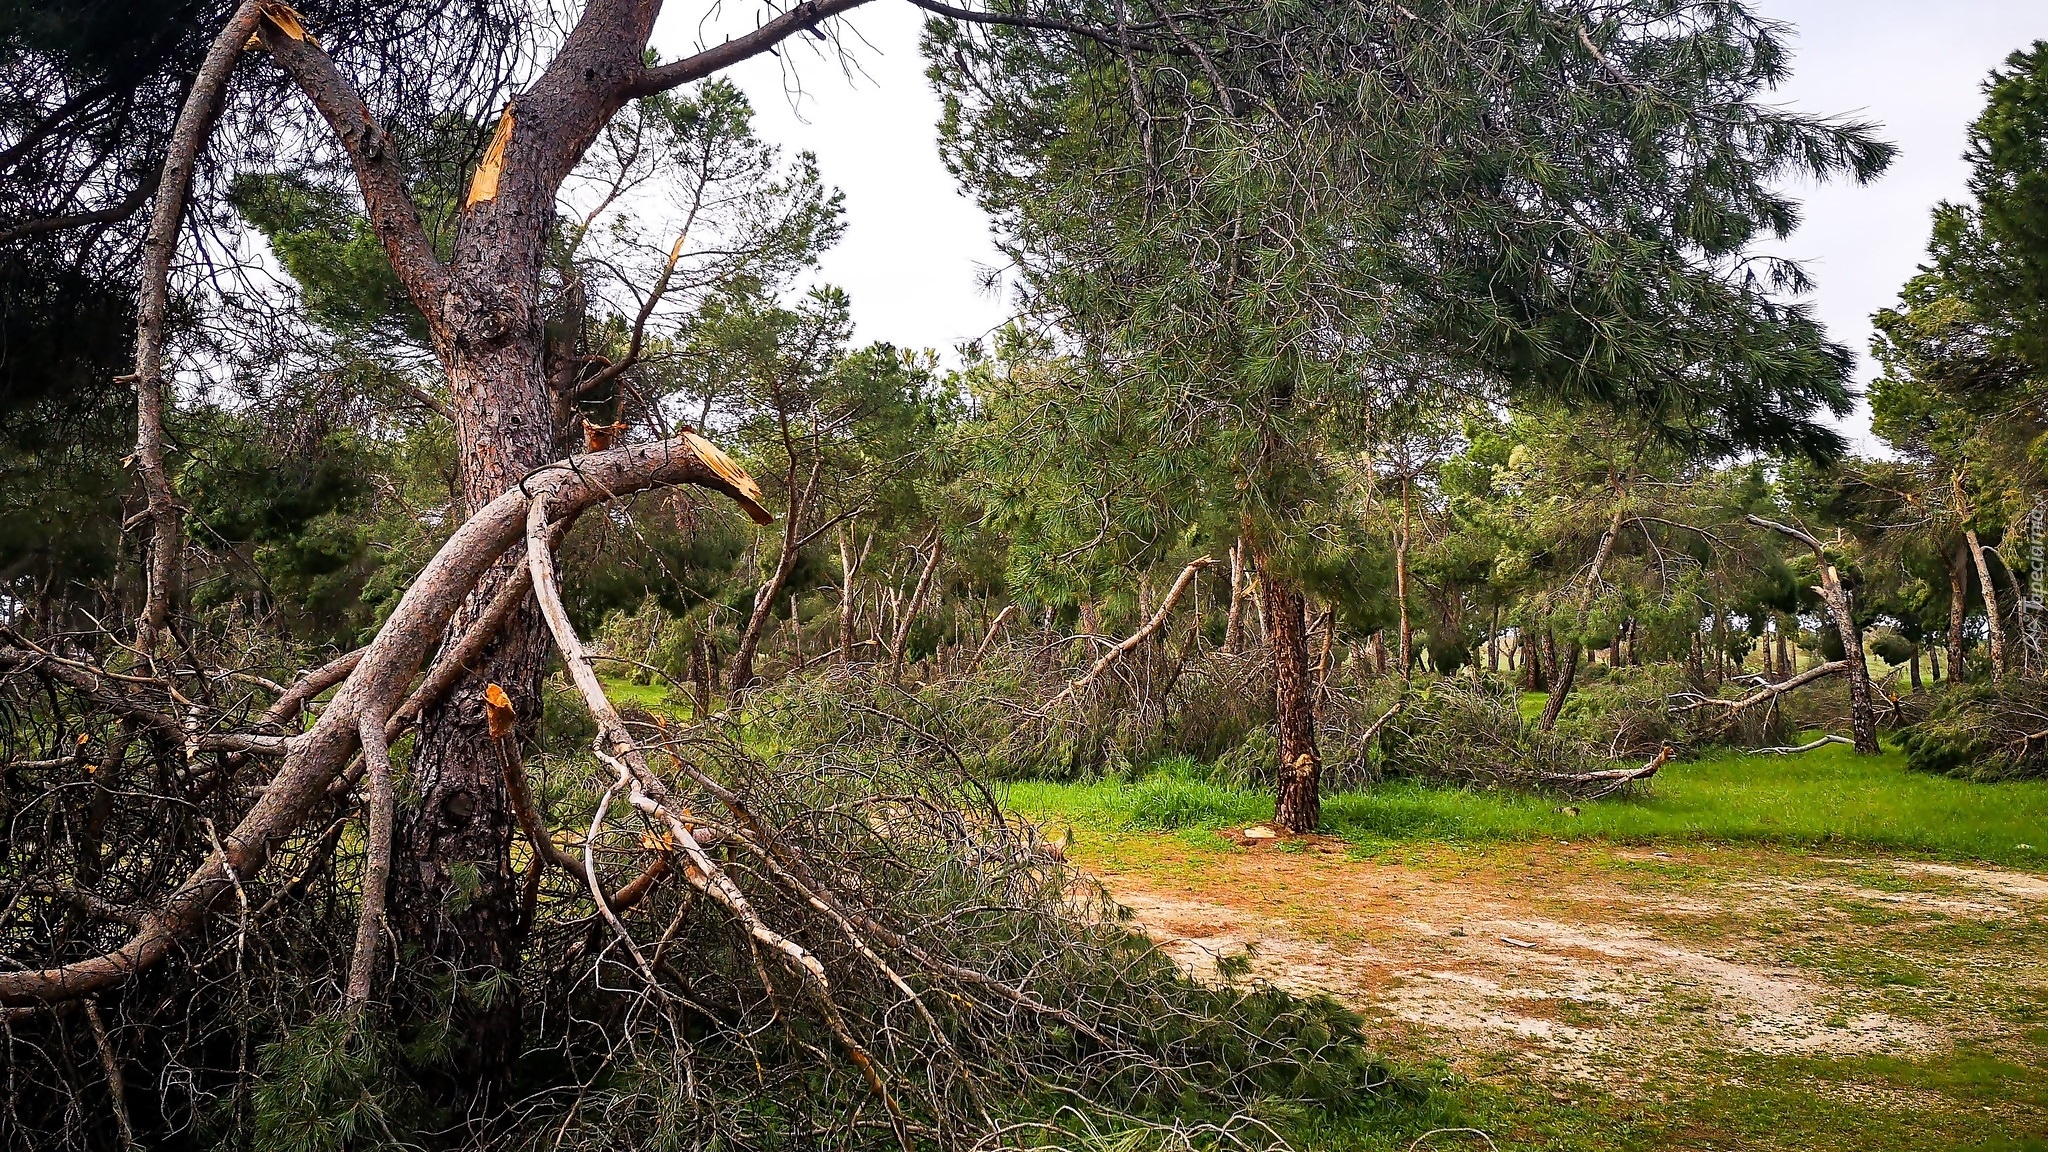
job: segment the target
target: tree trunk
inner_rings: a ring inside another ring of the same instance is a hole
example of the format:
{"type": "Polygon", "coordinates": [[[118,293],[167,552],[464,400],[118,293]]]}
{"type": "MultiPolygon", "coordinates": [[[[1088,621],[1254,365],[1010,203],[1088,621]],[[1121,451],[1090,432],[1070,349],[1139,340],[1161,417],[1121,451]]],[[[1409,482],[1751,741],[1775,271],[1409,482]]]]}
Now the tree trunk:
{"type": "Polygon", "coordinates": [[[1751,514],[1745,517],[1747,522],[1779,533],[1803,544],[1810,550],[1820,568],[1821,581],[1818,591],[1841,640],[1850,678],[1853,746],[1859,754],[1877,754],[1880,750],[1877,738],[1873,688],[1868,669],[1860,629],[1855,620],[1851,595],[1818,539],[1803,529],[1751,514]]]}
{"type": "Polygon", "coordinates": [[[1399,615],[1398,632],[1398,657],[1402,678],[1412,677],[1413,659],[1412,631],[1408,603],[1408,569],[1407,560],[1410,538],[1409,481],[1404,475],[1401,488],[1402,518],[1396,549],[1396,592],[1399,615]]]}
{"type": "Polygon", "coordinates": [[[792,515],[786,519],[784,548],[769,579],[757,589],[749,618],[734,656],[730,689],[733,703],[737,704],[742,696],[755,686],[754,663],[767,622],[795,564],[794,542],[796,517],[792,515]]]}
{"type": "Polygon", "coordinates": [[[1909,666],[1910,670],[1909,675],[1911,689],[1916,692],[1922,690],[1923,686],[1921,674],[1921,645],[1917,640],[1912,642],[1912,652],[1909,666]]]}
{"type": "Polygon", "coordinates": [[[1994,682],[2001,681],[2007,671],[2005,642],[1997,593],[1982,544],[1976,531],[1970,528],[1965,534],[1967,548],[1973,559],[1979,582],[1980,591],[1986,610],[1989,652],[1992,678],[1994,682]]]}
{"type": "Polygon", "coordinates": [[[1949,627],[1946,639],[1948,659],[1948,676],[1951,682],[1959,680],[1965,675],[1966,665],[1964,656],[1967,590],[1969,575],[1968,546],[1960,544],[1950,566],[1951,601],[1949,611],[1949,627]]]}
{"type": "Polygon", "coordinates": [[[888,677],[890,684],[901,684],[902,668],[911,628],[928,592],[943,552],[943,537],[934,529],[929,538],[929,554],[908,603],[903,608],[890,654],[888,677]]]}
{"type": "MultiPolygon", "coordinates": [[[[519,717],[519,739],[531,739],[538,729],[549,638],[538,608],[530,597],[511,613],[495,641],[435,706],[422,713],[411,759],[413,801],[398,812],[391,879],[390,919],[414,1011],[432,1013],[452,1008],[451,1058],[421,1070],[434,1096],[480,1122],[505,1105],[513,1062],[521,1051],[521,1002],[515,977],[524,940],[520,876],[512,867],[510,847],[518,826],[480,704],[485,686],[501,685],[519,717]],[[455,979],[453,999],[437,983],[455,979]]],[[[460,343],[448,371],[464,516],[473,514],[552,456],[552,432],[538,319],[501,338],[460,343]]],[[[515,549],[486,574],[444,633],[451,644],[481,615],[523,562],[523,550],[515,549]]]]}
{"type": "Polygon", "coordinates": [[[1320,762],[1316,744],[1304,597],[1292,580],[1277,576],[1263,555],[1257,559],[1274,661],[1276,718],[1279,735],[1278,793],[1275,825],[1291,835],[1313,832],[1320,822],[1320,762]]]}
{"type": "Polygon", "coordinates": [[[1235,653],[1242,647],[1243,620],[1242,609],[1245,597],[1245,568],[1242,541],[1234,542],[1229,552],[1230,572],[1230,597],[1223,648],[1224,652],[1235,653]]]}
{"type": "Polygon", "coordinates": [[[1866,661],[1860,630],[1854,619],[1850,596],[1834,566],[1823,558],[1821,594],[1843,643],[1844,655],[1849,663],[1852,716],[1852,735],[1855,751],[1865,754],[1877,754],[1880,750],[1876,730],[1873,688],[1866,661]]]}
{"type": "Polygon", "coordinates": [[[838,635],[838,650],[834,662],[842,667],[851,662],[854,639],[854,593],[857,565],[851,549],[851,539],[843,523],[837,530],[837,539],[842,569],[840,592],[838,635]]]}
{"type": "Polygon", "coordinates": [[[1567,644],[1537,727],[1546,732],[1553,730],[1562,708],[1572,689],[1581,652],[1581,644],[1576,634],[1578,629],[1583,627],[1599,589],[1601,578],[1621,529],[1626,505],[1622,492],[1617,491],[1610,521],[1600,540],[1586,577],[1577,608],[1574,638],[1567,644]]]}

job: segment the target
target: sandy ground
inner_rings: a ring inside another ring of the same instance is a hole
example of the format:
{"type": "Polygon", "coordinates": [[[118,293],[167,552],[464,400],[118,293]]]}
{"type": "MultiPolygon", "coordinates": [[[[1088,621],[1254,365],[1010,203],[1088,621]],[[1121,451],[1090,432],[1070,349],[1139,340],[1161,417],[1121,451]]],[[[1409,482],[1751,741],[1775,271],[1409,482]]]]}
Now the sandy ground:
{"type": "Polygon", "coordinates": [[[1246,956],[1253,977],[1301,991],[1324,990],[1458,1064],[1512,1055],[1556,1075],[1621,1084],[1668,1078],[1717,1053],[1815,1054],[1928,1053],[1961,1042],[1996,1042],[1999,1000],[2048,998],[2048,877],[1995,869],[1755,850],[1638,851],[1565,844],[1432,852],[1400,858],[1355,859],[1332,843],[1292,851],[1266,846],[1195,852],[1137,863],[1106,861],[1096,873],[1150,934],[1195,975],[1220,980],[1219,957],[1246,956]]]}

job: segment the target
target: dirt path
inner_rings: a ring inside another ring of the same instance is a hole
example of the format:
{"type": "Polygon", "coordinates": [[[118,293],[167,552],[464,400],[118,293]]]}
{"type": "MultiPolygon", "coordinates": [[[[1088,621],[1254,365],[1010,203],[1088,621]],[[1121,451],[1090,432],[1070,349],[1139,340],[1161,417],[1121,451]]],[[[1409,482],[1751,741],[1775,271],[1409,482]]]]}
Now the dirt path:
{"type": "Polygon", "coordinates": [[[1962,1048],[2041,1045],[2048,988],[2048,877],[1990,869],[1749,849],[1632,850],[1571,844],[1428,850],[1362,860],[1335,846],[1207,847],[1186,837],[1155,837],[1084,860],[1162,946],[1198,975],[1218,979],[1218,957],[1248,956],[1251,975],[1297,990],[1327,990],[1426,1053],[1443,1055],[1468,1072],[1509,1060],[1547,1074],[1617,1088],[1666,1086],[1743,1055],[1837,1057],[1896,1055],[1920,1060],[1962,1048]]]}

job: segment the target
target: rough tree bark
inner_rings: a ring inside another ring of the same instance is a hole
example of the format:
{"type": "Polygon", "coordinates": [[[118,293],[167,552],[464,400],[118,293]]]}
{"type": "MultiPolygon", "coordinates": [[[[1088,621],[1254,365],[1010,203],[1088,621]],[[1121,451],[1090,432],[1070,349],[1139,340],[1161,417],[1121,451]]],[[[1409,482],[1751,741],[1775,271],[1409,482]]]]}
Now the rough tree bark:
{"type": "Polygon", "coordinates": [[[1320,821],[1320,760],[1316,739],[1304,597],[1297,584],[1276,572],[1265,554],[1254,553],[1274,662],[1276,723],[1279,737],[1279,773],[1275,826],[1291,834],[1313,833],[1320,821]]]}
{"type": "MultiPolygon", "coordinates": [[[[1817,589],[1843,644],[1845,665],[1850,678],[1853,745],[1858,753],[1875,755],[1880,751],[1877,736],[1873,686],[1870,678],[1860,630],[1854,618],[1852,596],[1818,539],[1803,529],[1751,514],[1745,517],[1749,523],[1781,534],[1807,547],[1813,554],[1820,570],[1821,582],[1817,589]]],[[[1795,676],[1788,686],[1800,679],[1795,676]]]]}
{"type": "MultiPolygon", "coordinates": [[[[392,140],[319,45],[283,26],[271,8],[260,25],[261,44],[298,83],[348,152],[371,224],[410,298],[424,316],[447,381],[463,512],[473,516],[552,457],[558,431],[548,375],[540,283],[558,190],[599,132],[627,101],[703,78],[858,5],[861,0],[820,0],[791,9],[743,36],[693,56],[650,69],[644,57],[660,0],[591,0],[535,83],[509,101],[462,210],[450,262],[443,266],[423,230],[392,140]]],[[[454,974],[460,987],[515,972],[523,940],[521,884],[509,861],[517,821],[477,703],[489,682],[503,686],[529,735],[537,720],[549,638],[536,606],[523,600],[442,701],[422,713],[412,760],[415,797],[397,819],[389,917],[414,978],[424,982],[454,974]]],[[[474,1117],[497,1106],[520,1044],[518,996],[508,991],[486,998],[457,995],[453,1075],[433,1087],[444,1103],[474,1117]]],[[[511,554],[484,573],[448,627],[458,637],[521,571],[522,558],[511,554]]]]}

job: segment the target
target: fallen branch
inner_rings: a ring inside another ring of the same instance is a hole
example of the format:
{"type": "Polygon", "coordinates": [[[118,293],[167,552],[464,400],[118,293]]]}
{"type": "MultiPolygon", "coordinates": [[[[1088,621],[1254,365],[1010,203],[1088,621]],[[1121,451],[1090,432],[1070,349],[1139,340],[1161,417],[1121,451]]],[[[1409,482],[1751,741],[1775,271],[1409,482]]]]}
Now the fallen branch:
{"type": "Polygon", "coordinates": [[[1653,777],[1674,755],[1674,751],[1669,744],[1661,746],[1657,756],[1641,767],[1603,770],[1583,773],[1548,775],[1541,777],[1541,783],[1568,791],[1589,786],[1597,786],[1595,791],[1585,795],[1584,799],[1597,799],[1610,794],[1630,784],[1653,777]]]}
{"type": "Polygon", "coordinates": [[[1211,557],[1203,556],[1193,560],[1184,568],[1152,617],[1126,639],[1110,649],[1080,678],[1071,682],[1046,705],[1047,712],[1084,690],[1111,665],[1159,631],[1196,574],[1214,563],[1211,557]]]}
{"type": "MultiPolygon", "coordinates": [[[[724,908],[745,931],[751,942],[781,958],[809,991],[838,1043],[888,1110],[904,1147],[910,1147],[900,1111],[872,1058],[846,1027],[822,962],[803,945],[770,927],[722,866],[711,858],[695,833],[700,819],[685,819],[676,809],[665,782],[648,766],[643,752],[604,691],[589,651],[569,619],[548,538],[551,511],[549,497],[540,494],[528,507],[527,560],[537,601],[570,676],[599,730],[592,751],[619,774],[600,802],[584,847],[584,871],[600,909],[652,986],[654,975],[605,899],[596,879],[592,844],[613,796],[622,791],[635,808],[665,827],[688,864],[683,875],[692,886],[724,908]]],[[[920,586],[928,583],[939,551],[936,543],[920,586]]]]}
{"type": "Polygon", "coordinates": [[[1370,724],[1360,737],[1358,742],[1361,748],[1368,746],[1377,735],[1383,726],[1405,709],[1408,700],[1404,698],[1395,702],[1395,704],[1370,724]]]}
{"type": "Polygon", "coordinates": [[[1726,709],[1725,716],[1731,718],[1755,706],[1774,700],[1779,696],[1820,679],[1850,670],[1851,661],[1844,659],[1814,666],[1782,682],[1767,685],[1744,697],[1733,699],[1703,696],[1697,693],[1680,694],[1673,699],[1687,699],[1687,703],[1673,707],[1673,712],[1688,712],[1711,706],[1726,709]]]}
{"type": "Polygon", "coordinates": [[[359,1008],[368,1001],[384,927],[386,893],[391,861],[391,842],[394,813],[390,753],[384,737],[384,720],[367,713],[361,717],[358,730],[369,787],[364,871],[360,912],[344,1002],[352,1009],[359,1008]]]}
{"type": "Polygon", "coordinates": [[[1752,755],[1765,754],[1786,755],[1797,754],[1815,750],[1830,744],[1840,744],[1853,746],[1853,740],[1839,735],[1828,734],[1808,743],[1797,746],[1781,746],[1752,749],[1747,753],[1752,755]]]}
{"type": "Polygon", "coordinates": [[[1017,604],[1013,601],[1005,606],[991,624],[968,666],[970,671],[978,667],[993,643],[1004,624],[1019,612],[1017,604]]]}
{"type": "Polygon", "coordinates": [[[287,739],[269,738],[286,752],[282,762],[251,808],[178,887],[152,908],[129,940],[110,952],[50,968],[0,972],[0,1004],[21,1005],[73,999],[112,987],[160,961],[200,925],[217,901],[234,889],[230,878],[253,877],[328,797],[327,788],[357,754],[362,716],[388,716],[478,580],[522,537],[530,504],[543,503],[565,522],[587,507],[654,487],[691,483],[737,499],[736,485],[709,466],[685,440],[669,440],[580,456],[535,470],[464,523],[419,574],[320,717],[307,732],[287,739]]]}
{"type": "Polygon", "coordinates": [[[292,725],[309,702],[347,678],[360,661],[367,648],[359,648],[306,673],[285,691],[261,717],[262,723],[292,725]]]}

